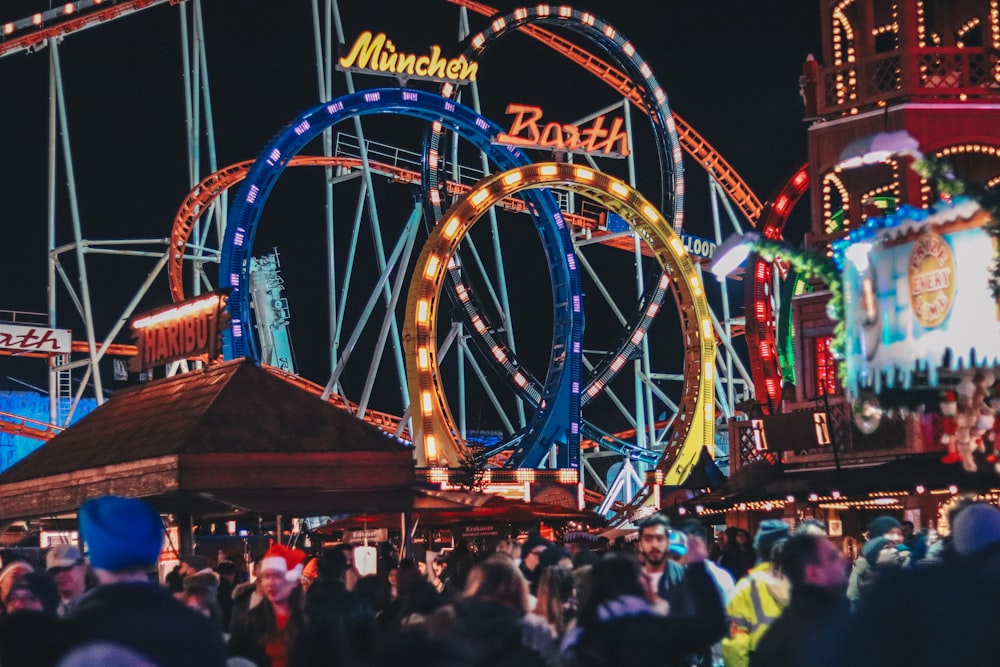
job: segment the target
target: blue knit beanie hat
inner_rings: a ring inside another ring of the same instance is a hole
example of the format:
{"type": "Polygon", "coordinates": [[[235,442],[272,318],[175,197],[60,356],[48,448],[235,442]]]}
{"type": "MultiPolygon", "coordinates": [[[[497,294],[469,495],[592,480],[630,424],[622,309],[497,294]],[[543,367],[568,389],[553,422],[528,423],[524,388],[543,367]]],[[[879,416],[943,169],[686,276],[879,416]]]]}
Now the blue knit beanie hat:
{"type": "Polygon", "coordinates": [[[80,534],[87,546],[90,563],[94,567],[112,572],[154,565],[157,561],[163,544],[163,524],[158,512],[141,500],[116,496],[104,496],[86,502],[80,509],[78,514],[80,534]]]}

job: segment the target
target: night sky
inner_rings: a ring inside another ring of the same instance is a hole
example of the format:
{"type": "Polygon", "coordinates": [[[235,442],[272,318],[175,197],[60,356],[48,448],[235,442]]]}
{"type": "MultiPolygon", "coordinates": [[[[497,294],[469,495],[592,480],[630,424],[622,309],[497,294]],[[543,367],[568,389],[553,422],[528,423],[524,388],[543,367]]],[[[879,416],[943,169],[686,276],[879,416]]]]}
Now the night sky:
{"type": "MultiPolygon", "coordinates": [[[[802,63],[810,52],[820,58],[819,1],[800,0],[760,3],[731,0],[713,2],[625,0],[578,3],[615,25],[650,63],[673,108],[729,161],[763,202],[806,157],[806,129],[797,83],[802,63]]],[[[189,190],[178,8],[165,4],[65,38],[60,53],[84,238],[166,238],[179,205],[189,190]]],[[[219,166],[254,158],[271,137],[302,110],[319,102],[309,0],[202,0],[219,166]]],[[[1,310],[45,311],[46,307],[46,166],[48,135],[48,52],[0,58],[0,124],[4,129],[4,158],[0,171],[0,223],[5,233],[0,249],[1,310]]],[[[322,197],[319,173],[282,177],[254,247],[278,246],[289,291],[296,351],[314,379],[323,375],[322,332],[316,304],[321,302],[322,197]]],[[[480,64],[479,84],[484,114],[507,127],[506,104],[513,102],[543,106],[547,118],[569,123],[618,100],[614,92],[573,64],[523,35],[512,35],[492,49],[480,64]]],[[[346,42],[365,29],[386,32],[402,52],[425,53],[430,44],[440,44],[446,56],[458,55],[458,8],[440,0],[341,0],[346,42]]],[[[153,265],[150,259],[96,257],[89,266],[100,337],[153,265]]],[[[711,236],[705,172],[687,160],[688,232],[711,236]]],[[[649,123],[636,112],[635,154],[639,165],[639,187],[653,202],[659,199],[656,157],[649,144],[649,123]]],[[[418,151],[420,123],[389,118],[372,123],[369,138],[418,151]]],[[[0,389],[17,389],[8,377],[45,377],[42,362],[0,358],[0,389]]],[[[60,165],[57,245],[72,239],[64,169],[60,165]]],[[[47,2],[6,0],[0,8],[0,24],[49,7],[47,2]]],[[[410,189],[393,185],[383,201],[390,216],[405,216],[413,200],[410,189]]],[[[164,275],[141,305],[148,309],[170,302],[164,275]]],[[[58,325],[83,333],[63,290],[58,325]]],[[[535,250],[526,250],[522,279],[528,287],[547,275],[528,266],[535,250]]],[[[356,88],[396,86],[394,79],[356,75],[356,88]]],[[[343,74],[334,74],[334,96],[347,93],[343,74]]],[[[588,331],[600,331],[604,316],[588,314],[588,331]]],[[[621,276],[626,288],[634,270],[625,256],[621,276]]],[[[473,29],[486,26],[486,18],[469,12],[473,29]]],[[[528,316],[545,305],[523,301],[528,316]]],[[[354,211],[353,194],[337,203],[354,211]]],[[[493,2],[501,10],[521,3],[493,2]]],[[[433,91],[433,84],[419,83],[414,86],[433,91]]],[[[210,172],[205,161],[198,178],[210,172]]]]}

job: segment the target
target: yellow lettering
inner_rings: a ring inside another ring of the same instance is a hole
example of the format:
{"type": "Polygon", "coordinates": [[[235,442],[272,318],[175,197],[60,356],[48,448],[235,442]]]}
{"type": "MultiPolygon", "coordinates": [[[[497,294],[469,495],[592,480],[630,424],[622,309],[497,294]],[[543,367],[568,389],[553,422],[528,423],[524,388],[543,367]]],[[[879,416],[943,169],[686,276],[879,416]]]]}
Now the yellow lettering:
{"type": "Polygon", "coordinates": [[[342,57],[338,61],[341,67],[350,68],[356,65],[358,68],[365,68],[369,66],[369,62],[374,62],[381,50],[386,40],[386,33],[380,33],[375,37],[371,31],[364,31],[359,36],[347,56],[342,57]]]}
{"type": "Polygon", "coordinates": [[[470,62],[463,62],[463,67],[459,78],[462,80],[476,81],[476,78],[478,70],[478,63],[476,62],[468,63],[470,62]]]}
{"type": "Polygon", "coordinates": [[[427,56],[421,56],[416,59],[414,70],[418,76],[427,76],[428,70],[428,66],[430,62],[430,58],[427,56]]]}
{"type": "Polygon", "coordinates": [[[428,75],[444,78],[446,61],[440,58],[441,50],[439,46],[434,45],[431,52],[430,63],[428,67],[428,75]]]}
{"type": "Polygon", "coordinates": [[[414,74],[414,63],[416,59],[416,56],[412,54],[399,54],[395,70],[398,73],[414,74]]]}
{"type": "Polygon", "coordinates": [[[454,59],[447,62],[446,74],[449,79],[456,79],[459,77],[462,67],[461,61],[454,59]]]}

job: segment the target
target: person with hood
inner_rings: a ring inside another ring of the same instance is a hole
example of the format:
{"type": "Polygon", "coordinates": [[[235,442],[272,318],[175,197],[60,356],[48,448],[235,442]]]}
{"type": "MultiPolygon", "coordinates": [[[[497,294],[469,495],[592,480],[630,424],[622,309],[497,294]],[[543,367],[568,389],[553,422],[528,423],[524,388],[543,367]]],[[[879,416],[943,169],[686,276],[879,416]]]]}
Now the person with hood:
{"type": "Polygon", "coordinates": [[[717,563],[728,570],[736,580],[743,578],[756,563],[758,556],[750,542],[750,535],[744,528],[730,527],[725,530],[725,544],[717,563]]]}
{"type": "Polygon", "coordinates": [[[722,639],[722,655],[726,667],[748,667],[751,655],[762,638],[782,613],[789,603],[790,595],[788,579],[782,574],[779,562],[781,546],[791,533],[788,524],[779,519],[766,519],[761,522],[755,537],[754,545],[760,557],[760,561],[747,575],[738,582],[730,597],[727,609],[731,624],[729,636],[722,639]]]}
{"type": "MultiPolygon", "coordinates": [[[[903,539],[902,525],[896,518],[888,515],[883,515],[875,518],[870,524],[867,533],[867,540],[852,567],[849,579],[847,594],[852,611],[857,611],[860,605],[863,592],[868,589],[875,576],[873,569],[880,559],[882,548],[887,544],[897,545],[902,543],[903,539]],[[878,539],[882,539],[878,544],[873,541],[878,539]]],[[[886,565],[890,564],[886,555],[886,565]]]]}

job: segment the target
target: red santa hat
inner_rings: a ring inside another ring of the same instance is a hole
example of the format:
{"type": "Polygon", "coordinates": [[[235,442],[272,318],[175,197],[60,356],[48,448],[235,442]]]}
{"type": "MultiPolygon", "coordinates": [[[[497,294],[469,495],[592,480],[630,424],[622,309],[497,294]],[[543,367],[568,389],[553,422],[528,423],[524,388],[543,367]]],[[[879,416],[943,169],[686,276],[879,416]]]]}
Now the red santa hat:
{"type": "Polygon", "coordinates": [[[298,581],[302,575],[307,554],[301,550],[276,544],[270,547],[262,559],[260,565],[260,571],[278,571],[283,573],[287,581],[298,581]]]}
{"type": "Polygon", "coordinates": [[[943,393],[940,403],[940,408],[943,415],[948,416],[955,416],[957,412],[957,401],[955,392],[946,389],[943,393]]]}

